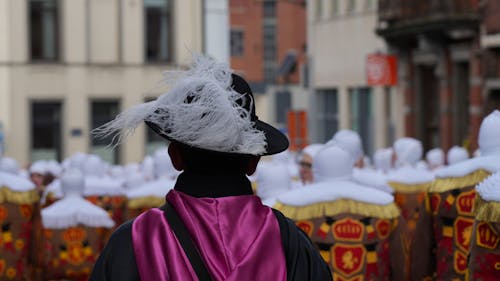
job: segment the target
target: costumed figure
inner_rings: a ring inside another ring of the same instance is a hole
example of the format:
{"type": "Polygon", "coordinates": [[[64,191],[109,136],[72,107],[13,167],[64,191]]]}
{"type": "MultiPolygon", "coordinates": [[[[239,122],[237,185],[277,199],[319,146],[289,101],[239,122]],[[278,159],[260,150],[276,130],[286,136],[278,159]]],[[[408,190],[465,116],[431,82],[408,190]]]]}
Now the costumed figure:
{"type": "Polygon", "coordinates": [[[448,165],[452,165],[459,162],[469,159],[469,154],[467,150],[465,148],[457,146],[454,146],[448,150],[447,157],[447,161],[448,165]]]}
{"type": "Polygon", "coordinates": [[[466,280],[476,280],[489,281],[498,280],[500,273],[500,173],[497,172],[476,186],[476,200],[474,209],[475,219],[472,232],[470,239],[467,276],[466,280]]]}
{"type": "Polygon", "coordinates": [[[317,153],[323,146],[323,144],[310,144],[303,149],[299,155],[298,160],[299,170],[299,174],[302,184],[303,185],[307,185],[313,183],[313,177],[312,166],[313,160],[317,153]]]}
{"type": "Polygon", "coordinates": [[[88,280],[91,270],[104,244],[107,233],[115,224],[106,211],[84,199],[83,194],[85,186],[84,177],[79,170],[70,170],[65,172],[60,180],[64,197],[41,211],[43,226],[43,248],[41,249],[43,256],[41,263],[43,267],[43,280],[71,280],[80,281],[88,280]]]}
{"type": "Polygon", "coordinates": [[[265,162],[261,161],[257,167],[256,176],[257,196],[259,196],[265,205],[272,207],[275,203],[276,197],[291,190],[292,182],[290,174],[288,168],[285,164],[278,161],[271,161],[265,162]]]}
{"type": "Polygon", "coordinates": [[[167,92],[154,101],[138,105],[118,115],[116,119],[98,129],[97,133],[102,136],[120,132],[124,136],[145,121],[149,128],[170,141],[168,152],[175,168],[182,172],[177,178],[174,188],[167,193],[165,205],[161,208],[153,208],[121,226],[111,237],[95,266],[90,280],[155,280],[159,281],[174,280],[302,280],[331,280],[330,272],[308,238],[289,220],[280,213],[262,204],[260,199],[254,195],[247,176],[254,173],[260,156],[275,154],[288,149],[288,140],[281,132],[257,118],[252,91],[244,79],[233,73],[226,64],[199,56],[189,71],[168,73],[164,77],[175,77],[167,92]]]}
{"type": "Polygon", "coordinates": [[[36,252],[32,250],[36,248],[34,226],[37,217],[39,217],[39,208],[38,203],[39,197],[35,185],[29,180],[17,175],[18,171],[18,165],[16,161],[10,158],[0,158],[0,280],[32,280],[34,276],[34,269],[32,266],[34,263],[36,252]]]}
{"type": "Polygon", "coordinates": [[[330,141],[327,142],[327,145],[335,144],[349,152],[352,156],[354,160],[354,167],[362,170],[365,166],[364,160],[365,161],[363,149],[362,142],[361,138],[358,133],[352,130],[344,129],[345,130],[340,130],[335,133],[330,141]]]}
{"type": "Polygon", "coordinates": [[[401,228],[400,213],[392,195],[387,193],[355,182],[352,176],[354,161],[350,153],[335,145],[330,145],[320,151],[313,161],[315,183],[307,187],[291,191],[278,197],[275,207],[294,220],[303,231],[308,234],[319,249],[322,256],[331,268],[334,280],[403,280],[405,273],[403,250],[401,240],[401,228]]]}
{"type": "Polygon", "coordinates": [[[389,186],[394,189],[395,202],[401,210],[402,215],[405,221],[405,235],[403,238],[403,243],[405,251],[406,267],[409,268],[410,264],[410,254],[413,240],[415,236],[416,225],[420,214],[422,212],[421,208],[425,195],[431,184],[434,176],[428,170],[416,169],[416,163],[422,159],[423,150],[421,142],[412,138],[401,138],[394,143],[394,154],[397,169],[390,173],[387,178],[389,186]]]}
{"type": "Polygon", "coordinates": [[[126,192],[123,179],[119,180],[111,177],[107,174],[106,164],[97,155],[89,155],[83,165],[83,170],[85,177],[85,184],[84,195],[87,200],[100,207],[106,210],[117,226],[125,221],[126,197],[126,192]]]}
{"type": "Polygon", "coordinates": [[[445,164],[445,156],[443,150],[440,148],[436,148],[429,150],[426,154],[426,159],[428,167],[429,170],[434,171],[435,171],[442,168],[445,164]]]}
{"type": "Polygon", "coordinates": [[[412,280],[421,280],[434,277],[438,280],[466,280],[467,260],[474,220],[473,207],[476,194],[474,187],[492,173],[500,169],[500,111],[495,111],[486,117],[483,121],[480,128],[478,142],[481,153],[480,157],[462,161],[438,171],[427,196],[425,202],[425,208],[419,219],[415,236],[419,237],[415,242],[411,268],[412,280]]]}

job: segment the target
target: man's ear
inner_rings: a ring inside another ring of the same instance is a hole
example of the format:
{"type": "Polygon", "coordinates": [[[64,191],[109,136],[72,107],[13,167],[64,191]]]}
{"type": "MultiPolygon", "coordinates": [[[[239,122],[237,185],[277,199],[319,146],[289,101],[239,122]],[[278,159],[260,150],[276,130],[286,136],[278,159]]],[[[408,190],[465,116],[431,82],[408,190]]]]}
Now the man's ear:
{"type": "Polygon", "coordinates": [[[261,157],[259,156],[252,156],[249,162],[248,163],[246,171],[246,174],[249,176],[255,173],[258,163],[261,157]]]}
{"type": "Polygon", "coordinates": [[[183,171],[185,167],[185,163],[179,146],[175,143],[171,142],[168,147],[168,153],[171,159],[171,161],[175,169],[179,171],[183,171]]]}

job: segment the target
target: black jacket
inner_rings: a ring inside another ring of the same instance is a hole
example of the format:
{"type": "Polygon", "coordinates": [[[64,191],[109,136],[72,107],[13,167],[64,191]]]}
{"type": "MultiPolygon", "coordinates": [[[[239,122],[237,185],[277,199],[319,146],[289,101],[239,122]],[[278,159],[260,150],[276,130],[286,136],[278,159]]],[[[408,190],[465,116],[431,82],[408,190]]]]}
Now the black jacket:
{"type": "MultiPolygon", "coordinates": [[[[272,209],[278,221],[287,265],[287,281],[332,280],[330,270],[319,254],[310,240],[293,222],[278,211],[272,209]]],[[[136,281],[140,280],[135,260],[132,242],[132,220],[120,226],[113,234],[94,267],[89,281],[136,281]]],[[[220,197],[252,194],[251,185],[244,175],[234,177],[211,175],[196,175],[185,172],[178,177],[175,189],[193,196],[202,197],[220,197]]]]}

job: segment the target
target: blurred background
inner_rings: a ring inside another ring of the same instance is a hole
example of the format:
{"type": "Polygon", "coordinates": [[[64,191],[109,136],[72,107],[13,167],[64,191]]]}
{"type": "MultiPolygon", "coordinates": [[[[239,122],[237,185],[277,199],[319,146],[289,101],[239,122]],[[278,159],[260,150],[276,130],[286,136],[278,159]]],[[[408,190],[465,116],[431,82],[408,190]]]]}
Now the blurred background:
{"type": "Polygon", "coordinates": [[[424,0],[414,1],[392,0],[67,0],[0,0],[0,144],[5,154],[25,165],[40,159],[54,159],[60,161],[77,152],[93,153],[113,164],[138,162],[165,143],[155,135],[141,126],[126,143],[113,150],[106,147],[110,140],[98,140],[91,137],[90,131],[115,117],[121,111],[139,103],[151,100],[163,93],[155,87],[162,78],[162,71],[186,67],[194,53],[205,53],[227,63],[249,81],[256,97],[259,118],[275,124],[290,136],[292,150],[299,150],[309,143],[328,141],[338,129],[353,129],[362,136],[365,154],[371,155],[375,149],[390,146],[398,137],[409,136],[422,140],[425,150],[438,146],[446,151],[454,145],[465,146],[471,152],[477,148],[477,135],[481,119],[500,104],[500,0],[424,0]]]}

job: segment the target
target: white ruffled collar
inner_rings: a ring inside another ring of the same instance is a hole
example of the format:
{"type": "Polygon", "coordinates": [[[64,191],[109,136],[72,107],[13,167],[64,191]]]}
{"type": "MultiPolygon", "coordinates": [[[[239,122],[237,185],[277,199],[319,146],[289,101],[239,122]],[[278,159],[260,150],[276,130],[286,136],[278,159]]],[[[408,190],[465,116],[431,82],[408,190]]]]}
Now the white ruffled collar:
{"type": "Polygon", "coordinates": [[[110,228],[114,226],[114,222],[105,210],[97,206],[78,196],[68,196],[41,210],[42,221],[44,228],[51,229],[62,229],[79,225],[82,225],[90,227],[101,227],[110,228]]]}
{"type": "Polygon", "coordinates": [[[486,200],[487,201],[491,201],[500,202],[500,172],[497,172],[487,178],[476,186],[476,190],[482,199],[486,200]]]}
{"type": "Polygon", "coordinates": [[[166,178],[162,178],[154,181],[149,182],[137,188],[127,191],[126,194],[127,198],[132,199],[146,197],[151,196],[155,197],[162,198],[174,187],[175,181],[166,178]]]}
{"type": "Polygon", "coordinates": [[[434,178],[433,173],[425,170],[417,169],[410,166],[404,166],[388,174],[387,179],[388,182],[395,182],[405,184],[418,184],[432,182],[434,178]]]}
{"type": "Polygon", "coordinates": [[[380,171],[373,170],[369,169],[359,169],[355,168],[353,172],[353,180],[358,183],[386,192],[391,194],[395,192],[387,183],[387,175],[380,171]]]}
{"type": "Polygon", "coordinates": [[[483,156],[462,161],[455,164],[447,167],[440,170],[436,173],[436,178],[443,178],[460,177],[464,176],[481,169],[485,170],[491,173],[496,173],[494,172],[500,171],[500,155],[496,154],[498,155],[483,156]]]}
{"type": "Polygon", "coordinates": [[[6,187],[11,190],[17,192],[23,192],[30,191],[34,189],[35,189],[35,185],[30,181],[20,176],[3,172],[0,171],[0,188],[2,187],[6,187]]]}
{"type": "Polygon", "coordinates": [[[126,191],[123,187],[123,182],[109,177],[101,177],[89,176],[85,178],[85,183],[84,196],[116,196],[125,195],[126,191]]]}
{"type": "Polygon", "coordinates": [[[376,205],[386,205],[391,203],[395,200],[392,195],[386,192],[375,189],[372,187],[365,186],[349,180],[332,180],[319,183],[316,183],[296,189],[281,195],[276,200],[286,205],[295,206],[305,206],[317,203],[333,201],[344,199],[348,199],[376,205]]]}

